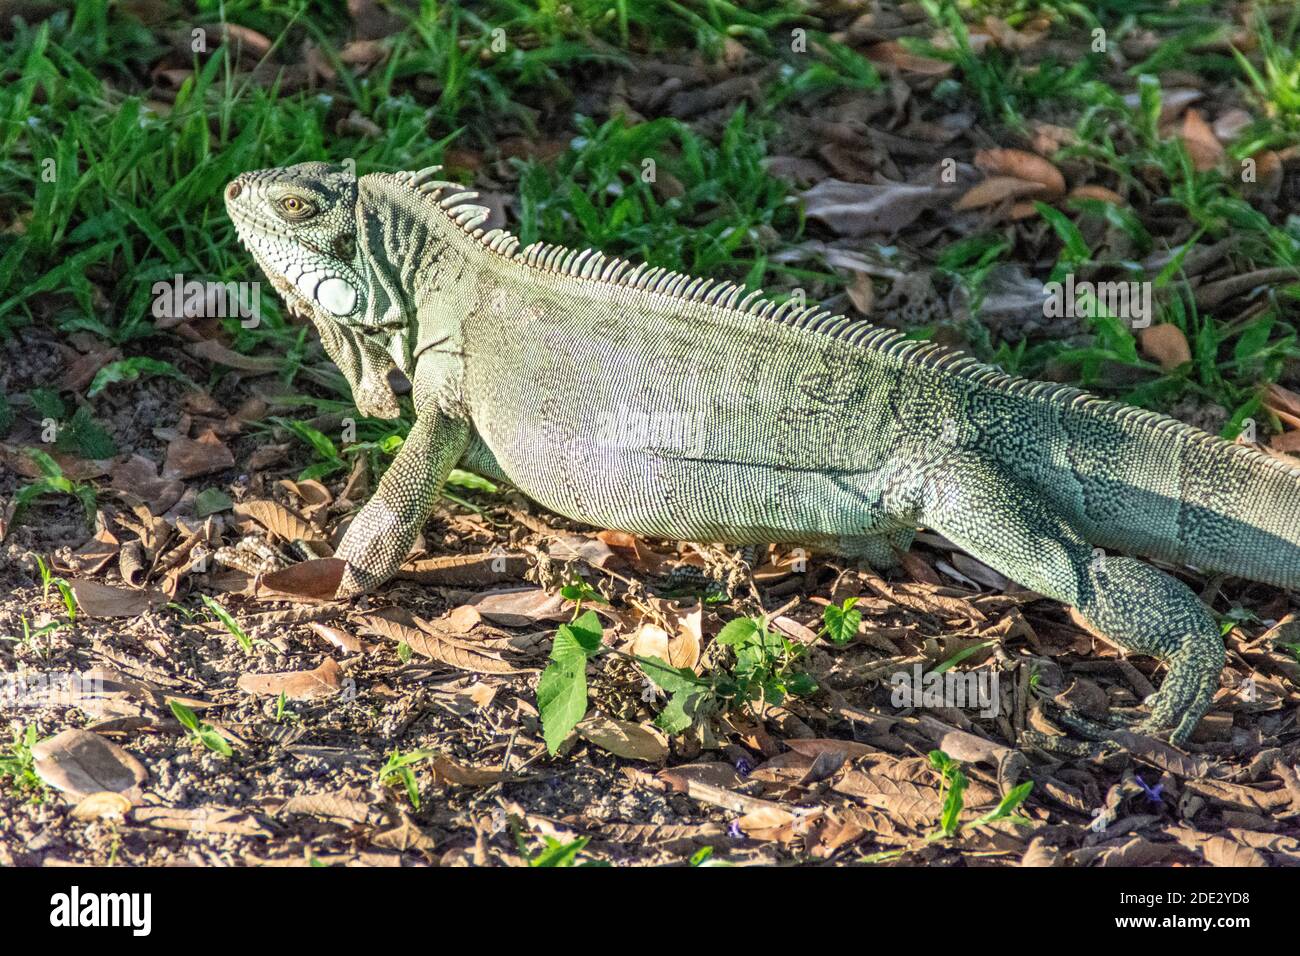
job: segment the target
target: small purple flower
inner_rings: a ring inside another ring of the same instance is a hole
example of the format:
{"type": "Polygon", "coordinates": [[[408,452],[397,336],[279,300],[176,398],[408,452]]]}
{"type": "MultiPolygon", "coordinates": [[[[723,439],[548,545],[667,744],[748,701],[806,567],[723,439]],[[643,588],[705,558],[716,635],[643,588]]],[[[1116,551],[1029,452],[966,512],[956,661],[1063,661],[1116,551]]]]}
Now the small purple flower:
{"type": "Polygon", "coordinates": [[[728,835],[735,839],[742,839],[744,835],[740,829],[738,820],[732,820],[728,829],[728,835]]]}
{"type": "Polygon", "coordinates": [[[746,757],[742,756],[735,761],[735,768],[738,774],[743,778],[748,776],[754,768],[750,761],[746,757]]]}
{"type": "Polygon", "coordinates": [[[1150,802],[1157,804],[1162,803],[1162,798],[1163,784],[1159,783],[1152,787],[1148,786],[1140,776],[1136,776],[1135,778],[1144,791],[1147,798],[1150,802]]]}

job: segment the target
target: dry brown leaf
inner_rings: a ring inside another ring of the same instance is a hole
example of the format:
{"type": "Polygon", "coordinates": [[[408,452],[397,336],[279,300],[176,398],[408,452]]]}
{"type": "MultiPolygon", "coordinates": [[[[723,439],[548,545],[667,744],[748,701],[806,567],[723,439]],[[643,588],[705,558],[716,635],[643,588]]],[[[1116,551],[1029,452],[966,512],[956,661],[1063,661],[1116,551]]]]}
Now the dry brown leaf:
{"type": "Polygon", "coordinates": [[[873,44],[862,51],[869,61],[881,66],[895,68],[902,71],[927,76],[944,76],[953,70],[953,63],[908,52],[898,41],[887,40],[873,44]]]}
{"type": "Polygon", "coordinates": [[[1113,733],[1114,740],[1138,760],[1181,777],[1190,778],[1188,782],[1189,789],[1194,783],[1199,783],[1209,775],[1209,762],[1205,759],[1186,754],[1157,739],[1126,730],[1118,730],[1113,733]]]}
{"type": "MultiPolygon", "coordinates": [[[[1184,87],[1172,87],[1161,90],[1160,103],[1161,109],[1159,119],[1161,125],[1168,123],[1175,119],[1191,104],[1205,97],[1205,92],[1199,89],[1184,87]]],[[[1133,92],[1122,97],[1125,105],[1131,109],[1139,109],[1141,92],[1133,92]]]]}
{"type": "Polygon", "coordinates": [[[677,616],[675,633],[671,634],[654,623],[647,621],[642,623],[633,639],[630,652],[639,656],[656,657],[676,668],[695,669],[699,662],[702,642],[702,605],[697,605],[688,612],[677,616]]]}
{"type": "Polygon", "coordinates": [[[604,567],[613,556],[613,552],[608,544],[597,536],[565,535],[551,543],[548,549],[549,556],[556,560],[566,562],[576,560],[581,560],[595,567],[604,567]]]}
{"type": "Polygon", "coordinates": [[[835,791],[861,800],[873,807],[887,811],[897,820],[907,826],[924,827],[933,824],[938,820],[942,810],[942,803],[936,790],[930,787],[919,787],[914,783],[889,779],[881,774],[849,771],[832,785],[835,791]]]}
{"type": "Polygon", "coordinates": [[[1275,451],[1290,455],[1300,453],[1300,430],[1292,430],[1273,436],[1269,442],[1269,448],[1275,451]]]}
{"type": "Polygon", "coordinates": [[[275,812],[279,814],[297,813],[329,819],[341,820],[361,824],[367,823],[372,814],[371,805],[365,800],[360,798],[365,795],[357,788],[331,792],[302,794],[290,797],[275,812]]]}
{"type": "Polygon", "coordinates": [[[706,823],[701,825],[681,824],[636,824],[611,822],[602,824],[594,837],[603,842],[632,845],[638,847],[658,845],[668,852],[690,853],[696,846],[725,837],[726,828],[716,823],[706,823]]]}
{"type": "Polygon", "coordinates": [[[71,811],[72,818],[84,822],[92,822],[109,819],[123,820],[132,807],[132,802],[120,792],[112,791],[100,791],[85,796],[71,811]]]}
{"type": "Polygon", "coordinates": [[[341,558],[320,558],[290,565],[286,568],[263,575],[257,585],[256,594],[257,598],[273,600],[333,601],[347,564],[341,558]]]}
{"type": "Polygon", "coordinates": [[[1202,172],[1217,168],[1225,158],[1225,151],[1212,129],[1197,109],[1189,109],[1184,117],[1180,135],[1186,147],[1195,169],[1202,172]]]}
{"type": "Polygon", "coordinates": [[[225,834],[266,838],[273,836],[272,831],[251,814],[243,810],[233,808],[207,806],[191,809],[156,806],[136,807],[131,814],[131,822],[138,825],[179,832],[196,832],[208,834],[225,834]]]}
{"type": "Polygon", "coordinates": [[[1244,129],[1254,122],[1252,115],[1246,110],[1239,108],[1232,108],[1223,112],[1215,118],[1212,128],[1215,135],[1222,143],[1229,143],[1236,139],[1244,129]]]}
{"type": "Polygon", "coordinates": [[[168,444],[163,472],[163,478],[186,480],[223,471],[234,466],[234,458],[228,447],[210,432],[205,432],[199,439],[193,439],[179,435],[168,444]]]}
{"type": "Polygon", "coordinates": [[[165,602],[166,596],[154,589],[140,590],[119,588],[86,579],[74,579],[69,582],[80,611],[89,617],[136,617],[151,607],[165,602]]]}
{"type": "Polygon", "coordinates": [[[377,40],[355,40],[344,45],[338,52],[339,60],[345,64],[360,67],[371,66],[384,60],[388,54],[388,44],[377,40]]]}
{"type": "Polygon", "coordinates": [[[673,557],[655,551],[643,540],[626,532],[605,530],[598,532],[596,536],[635,569],[649,574],[656,575],[663,573],[666,565],[672,564],[673,557]]]}
{"type": "Polygon", "coordinates": [[[318,481],[314,480],[293,481],[288,479],[281,479],[277,483],[303,502],[302,510],[305,517],[310,518],[333,502],[333,496],[329,489],[318,481]]]}
{"type": "Polygon", "coordinates": [[[1172,857],[1178,856],[1178,848],[1171,844],[1158,844],[1143,837],[1136,836],[1119,846],[1105,849],[1099,856],[1098,865],[1105,867],[1136,867],[1168,864],[1172,857]]]}
{"type": "Polygon", "coordinates": [[[94,574],[103,569],[108,562],[117,556],[120,546],[119,539],[105,526],[101,526],[94,536],[69,556],[66,561],[58,557],[57,553],[51,556],[51,566],[61,574],[94,574]]]}
{"type": "Polygon", "coordinates": [[[1043,186],[1042,198],[1049,200],[1057,198],[1065,193],[1065,180],[1058,168],[1042,156],[1021,150],[1008,148],[997,148],[977,151],[974,158],[974,165],[991,177],[1001,176],[1038,183],[1043,186]]]}
{"type": "Polygon", "coordinates": [[[77,799],[106,791],[120,793],[134,800],[140,798],[139,788],[148,778],[148,773],[140,761],[115,744],[96,734],[83,729],[71,729],[33,745],[34,771],[48,785],[77,799]]]}
{"type": "MultiPolygon", "coordinates": [[[[747,781],[757,781],[769,786],[787,788],[797,783],[805,777],[816,759],[791,750],[778,754],[755,767],[746,777],[747,781]]],[[[837,751],[832,754],[832,759],[843,760],[843,751],[837,751]]]]}
{"type": "Polygon", "coordinates": [[[772,620],[773,627],[789,638],[803,644],[808,645],[815,643],[818,637],[817,632],[805,625],[785,615],[779,615],[772,620]]]}
{"type": "Polygon", "coordinates": [[[220,23],[218,24],[206,24],[204,29],[212,34],[219,35],[223,43],[232,43],[238,56],[246,56],[253,60],[264,59],[272,48],[272,42],[264,35],[248,27],[230,23],[220,23]]]}
{"type": "Polygon", "coordinates": [[[1105,187],[1086,184],[1073,188],[1069,194],[1069,198],[1093,199],[1119,206],[1125,205],[1123,198],[1117,193],[1105,187]]]}
{"type": "Polygon", "coordinates": [[[450,612],[438,621],[440,625],[457,634],[467,634],[480,624],[483,619],[478,609],[470,605],[461,605],[450,612]]]}
{"type": "MultiPolygon", "coordinates": [[[[96,478],[108,473],[110,469],[110,460],[97,461],[82,459],[70,454],[59,452],[52,452],[42,448],[59,466],[64,476],[74,480],[82,480],[96,478]]],[[[21,476],[34,479],[44,477],[41,468],[31,456],[25,447],[18,447],[0,442],[0,462],[21,476]]]]}
{"type": "Polygon", "coordinates": [[[716,761],[684,764],[660,771],[655,777],[677,792],[687,792],[690,781],[694,781],[718,788],[730,788],[743,782],[736,770],[730,763],[716,761]]]}
{"type": "Polygon", "coordinates": [[[1148,356],[1156,360],[1164,370],[1169,371],[1177,368],[1191,361],[1190,347],[1182,330],[1172,323],[1161,323],[1142,329],[1139,334],[1139,340],[1142,351],[1148,356]]]}
{"type": "Polygon", "coordinates": [[[849,759],[854,759],[862,755],[878,753],[879,749],[856,741],[827,738],[795,738],[784,741],[792,750],[806,757],[815,758],[826,752],[841,752],[849,759]]]}
{"type": "Polygon", "coordinates": [[[310,622],[309,627],[315,634],[336,648],[348,653],[360,653],[363,649],[362,642],[352,634],[342,629],[318,622],[310,622]]]}
{"type": "Polygon", "coordinates": [[[487,786],[500,781],[506,775],[500,768],[481,768],[462,765],[440,754],[429,762],[437,782],[463,786],[487,786]]]}
{"type": "Polygon", "coordinates": [[[1026,219],[1032,218],[1039,215],[1039,210],[1033,201],[1027,200],[1021,200],[1012,204],[1007,212],[1007,219],[1014,221],[1020,221],[1026,219]]]}
{"type": "Polygon", "coordinates": [[[1057,125],[1036,121],[1030,125],[1033,131],[1032,144],[1034,151],[1045,157],[1050,157],[1063,147],[1076,145],[1078,141],[1077,135],[1073,129],[1057,125]]]}
{"type": "Polygon", "coordinates": [[[409,560],[401,566],[395,577],[435,586],[470,587],[489,585],[522,578],[527,570],[529,561],[525,555],[485,552],[480,554],[440,556],[409,560]]]}
{"type": "Polygon", "coordinates": [[[965,211],[993,206],[1027,196],[1037,196],[1045,193],[1045,188],[1040,182],[1027,180],[1006,176],[993,176],[975,185],[959,198],[952,208],[958,211],[965,211]]]}
{"type": "Polygon", "coordinates": [[[797,819],[796,815],[788,810],[778,807],[764,807],[745,814],[736,821],[737,827],[748,836],[755,839],[785,841],[793,836],[793,826],[797,819]]]}
{"type": "Polygon", "coordinates": [[[801,194],[807,216],[821,222],[838,235],[850,237],[859,237],[877,233],[891,235],[905,228],[927,211],[950,201],[955,189],[937,188],[933,186],[894,182],[868,184],[847,182],[836,179],[826,179],[801,194]]]}
{"type": "Polygon", "coordinates": [[[406,644],[417,653],[455,668],[472,672],[501,674],[525,672],[530,669],[517,667],[499,658],[476,649],[450,635],[440,635],[425,628],[428,623],[414,619],[409,623],[403,619],[406,615],[398,609],[386,609],[362,618],[363,632],[406,644]]]}
{"type": "Polygon", "coordinates": [[[137,454],[123,462],[114,464],[110,472],[110,485],[114,490],[127,493],[143,500],[154,513],[164,513],[177,503],[185,492],[185,484],[180,480],[160,478],[155,463],[149,459],[137,454]]]}
{"type": "Polygon", "coordinates": [[[578,734],[590,742],[620,757],[651,762],[660,762],[668,757],[668,742],[663,732],[648,723],[637,723],[598,716],[581,721],[575,729],[578,734]]]}
{"type": "Polygon", "coordinates": [[[377,833],[370,840],[371,845],[404,853],[412,851],[428,852],[436,848],[436,841],[430,832],[418,826],[408,817],[403,815],[402,820],[395,826],[377,833]]]}
{"type": "Polygon", "coordinates": [[[1248,192],[1273,199],[1277,198],[1282,187],[1285,174],[1283,163],[1279,153],[1273,150],[1262,150],[1251,157],[1254,161],[1254,181],[1242,184],[1248,192]]]}
{"type": "Polygon", "coordinates": [[[1300,394],[1275,383],[1269,386],[1265,393],[1264,400],[1265,406],[1280,416],[1289,416],[1289,423],[1300,428],[1300,394]]]}
{"type": "Polygon", "coordinates": [[[327,543],[325,535],[304,518],[276,502],[268,499],[261,499],[234,504],[233,511],[236,516],[253,520],[272,534],[284,541],[291,542],[299,539],[314,543],[327,543]]]}
{"type": "Polygon", "coordinates": [[[237,681],[237,688],[255,696],[278,696],[282,694],[289,700],[318,700],[337,696],[342,686],[342,670],[332,658],[327,657],[319,667],[309,671],[294,671],[265,674],[242,673],[237,681]]]}
{"type": "Polygon", "coordinates": [[[997,46],[1012,51],[1023,51],[1031,48],[1041,42],[1047,34],[1050,27],[1050,20],[1045,17],[1038,17],[1026,23],[1019,29],[1013,28],[1003,20],[989,13],[983,20],[984,28],[997,46]]]}
{"type": "Polygon", "coordinates": [[[572,614],[565,608],[566,600],[558,594],[551,594],[540,588],[520,588],[490,591],[476,596],[470,603],[487,620],[509,627],[521,627],[544,621],[566,621],[572,614]]]}

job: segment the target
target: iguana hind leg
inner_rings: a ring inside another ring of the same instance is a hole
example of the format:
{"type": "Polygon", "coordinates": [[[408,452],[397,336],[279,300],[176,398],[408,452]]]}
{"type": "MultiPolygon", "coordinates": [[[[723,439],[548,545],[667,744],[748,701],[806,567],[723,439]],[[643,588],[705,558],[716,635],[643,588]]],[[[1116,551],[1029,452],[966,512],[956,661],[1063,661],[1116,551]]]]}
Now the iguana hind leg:
{"type": "Polygon", "coordinates": [[[885,570],[897,567],[900,563],[899,555],[909,549],[916,534],[915,528],[909,526],[883,533],[843,538],[838,542],[834,550],[843,556],[864,562],[873,569],[885,570]]]}
{"type": "Polygon", "coordinates": [[[1173,726],[1172,742],[1183,744],[1210,705],[1225,658],[1223,643],[1212,616],[1194,593],[1181,582],[1133,558],[1097,554],[1068,521],[1002,468],[978,458],[954,456],[926,468],[920,493],[922,521],[1002,573],[1041,594],[1073,605],[1090,625],[1122,648],[1167,660],[1171,668],[1159,692],[1150,699],[1151,715],[1140,727],[1146,731],[1173,726]]]}
{"type": "Polygon", "coordinates": [[[1088,609],[1079,607],[1088,623],[1127,649],[1166,660],[1170,668],[1158,692],[1149,699],[1151,714],[1137,729],[1148,731],[1173,725],[1172,742],[1184,743],[1211,704],[1227,654],[1219,630],[1207,608],[1187,586],[1170,576],[1135,559],[1121,556],[1100,556],[1090,563],[1096,596],[1088,609]]]}

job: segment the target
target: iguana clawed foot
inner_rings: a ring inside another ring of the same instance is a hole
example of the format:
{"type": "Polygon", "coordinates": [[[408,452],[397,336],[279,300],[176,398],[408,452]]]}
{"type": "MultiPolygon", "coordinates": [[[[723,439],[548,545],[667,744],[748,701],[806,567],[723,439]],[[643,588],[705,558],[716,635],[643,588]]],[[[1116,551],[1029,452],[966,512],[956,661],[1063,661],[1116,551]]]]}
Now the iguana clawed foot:
{"type": "Polygon", "coordinates": [[[308,560],[318,556],[312,552],[308,542],[301,540],[290,542],[291,555],[277,548],[258,535],[244,535],[232,546],[219,547],[211,554],[215,563],[254,577],[279,571],[300,560],[308,560]]]}
{"type": "MultiPolygon", "coordinates": [[[[248,535],[239,539],[234,545],[216,549],[212,555],[215,563],[256,578],[280,571],[298,562],[317,558],[305,541],[290,542],[292,554],[275,547],[259,536],[248,535]]],[[[373,589],[388,576],[365,571],[363,567],[348,561],[345,565],[334,599],[347,600],[373,589]]]]}
{"type": "Polygon", "coordinates": [[[734,549],[721,546],[696,546],[696,553],[705,560],[703,566],[686,563],[676,565],[663,577],[663,586],[666,591],[698,591],[706,593],[721,593],[730,598],[747,585],[753,589],[753,571],[759,561],[760,554],[758,545],[745,545],[734,549]]]}

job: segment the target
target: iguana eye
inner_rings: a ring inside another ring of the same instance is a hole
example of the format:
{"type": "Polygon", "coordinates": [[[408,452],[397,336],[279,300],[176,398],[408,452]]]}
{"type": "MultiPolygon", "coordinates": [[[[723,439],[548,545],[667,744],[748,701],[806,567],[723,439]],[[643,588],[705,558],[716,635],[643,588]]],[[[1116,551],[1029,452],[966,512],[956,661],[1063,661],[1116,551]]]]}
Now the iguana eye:
{"type": "Polygon", "coordinates": [[[315,214],[316,210],[314,204],[298,196],[291,195],[281,198],[278,202],[279,208],[285,218],[297,221],[301,221],[315,214]]]}

